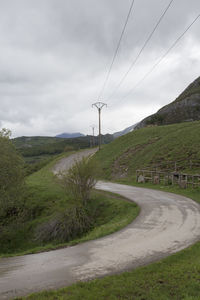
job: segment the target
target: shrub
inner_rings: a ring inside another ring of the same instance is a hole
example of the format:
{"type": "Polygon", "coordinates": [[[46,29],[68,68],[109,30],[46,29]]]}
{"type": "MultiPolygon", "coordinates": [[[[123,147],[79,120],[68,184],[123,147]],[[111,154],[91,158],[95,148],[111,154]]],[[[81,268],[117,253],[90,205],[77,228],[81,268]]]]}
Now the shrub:
{"type": "Polygon", "coordinates": [[[164,119],[165,119],[164,115],[159,114],[155,114],[152,116],[151,117],[148,121],[147,119],[146,124],[148,125],[162,125],[164,123],[164,119]]]}
{"type": "Polygon", "coordinates": [[[76,161],[76,163],[66,172],[60,174],[60,181],[62,185],[70,195],[71,195],[74,200],[79,201],[85,206],[90,198],[91,191],[94,186],[95,186],[96,182],[97,167],[93,160],[90,160],[88,156],[87,158],[83,157],[81,161],[76,161]]]}
{"type": "Polygon", "coordinates": [[[80,236],[91,228],[92,224],[92,219],[88,215],[86,210],[81,206],[75,206],[62,213],[58,214],[53,218],[43,223],[37,227],[35,234],[35,239],[43,243],[52,242],[67,242],[75,238],[80,236]]]}

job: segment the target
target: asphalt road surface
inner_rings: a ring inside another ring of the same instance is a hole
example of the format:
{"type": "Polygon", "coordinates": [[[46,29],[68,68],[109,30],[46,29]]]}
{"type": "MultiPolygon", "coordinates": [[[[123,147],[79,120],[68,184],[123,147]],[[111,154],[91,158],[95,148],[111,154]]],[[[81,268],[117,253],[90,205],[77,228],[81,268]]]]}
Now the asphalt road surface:
{"type": "Polygon", "coordinates": [[[79,161],[84,157],[87,157],[93,155],[97,150],[97,148],[91,148],[93,149],[88,149],[81,151],[75,153],[71,155],[66,158],[61,159],[53,168],[53,170],[52,170],[54,174],[58,174],[63,172],[66,171],[73,166],[74,162],[79,161]]]}
{"type": "MultiPolygon", "coordinates": [[[[96,188],[117,193],[137,203],[141,208],[140,215],[127,227],[115,233],[108,236],[71,247],[42,253],[23,256],[0,259],[0,299],[11,299],[12,297],[26,295],[33,292],[62,287],[69,285],[80,280],[86,280],[120,272],[144,265],[160,259],[187,247],[200,239],[200,205],[185,197],[159,191],[111,183],[98,182],[96,188]]],[[[65,167],[69,167],[73,159],[70,157],[65,159],[54,168],[54,172],[57,172],[65,167]]],[[[83,155],[87,155],[86,151],[83,155]]]]}

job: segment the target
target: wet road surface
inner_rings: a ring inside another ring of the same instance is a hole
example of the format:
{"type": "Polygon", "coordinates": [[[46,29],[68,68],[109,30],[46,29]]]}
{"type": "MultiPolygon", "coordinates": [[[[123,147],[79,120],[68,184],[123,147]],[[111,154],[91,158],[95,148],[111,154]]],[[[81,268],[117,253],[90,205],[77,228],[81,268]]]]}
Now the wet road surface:
{"type": "MultiPolygon", "coordinates": [[[[127,198],[136,202],[141,208],[140,215],[128,226],[120,231],[108,236],[71,247],[66,248],[43,253],[9,258],[4,258],[0,259],[0,299],[10,299],[16,296],[26,295],[30,293],[42,290],[63,287],[71,284],[80,280],[86,280],[111,274],[134,268],[160,259],[178,251],[192,244],[196,241],[200,239],[200,206],[193,201],[185,197],[159,191],[111,183],[98,182],[96,188],[117,193],[127,198]]],[[[59,167],[54,170],[58,171],[59,167]]]]}

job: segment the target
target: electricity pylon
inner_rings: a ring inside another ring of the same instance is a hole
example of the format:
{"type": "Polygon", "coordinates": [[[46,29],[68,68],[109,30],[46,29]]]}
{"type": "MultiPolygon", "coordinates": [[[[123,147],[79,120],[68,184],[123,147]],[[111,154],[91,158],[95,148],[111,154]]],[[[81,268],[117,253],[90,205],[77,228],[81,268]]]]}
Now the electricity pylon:
{"type": "Polygon", "coordinates": [[[99,151],[101,148],[101,111],[104,106],[108,107],[107,106],[107,104],[101,102],[97,102],[93,104],[92,105],[93,108],[94,106],[98,109],[99,119],[99,151]]]}

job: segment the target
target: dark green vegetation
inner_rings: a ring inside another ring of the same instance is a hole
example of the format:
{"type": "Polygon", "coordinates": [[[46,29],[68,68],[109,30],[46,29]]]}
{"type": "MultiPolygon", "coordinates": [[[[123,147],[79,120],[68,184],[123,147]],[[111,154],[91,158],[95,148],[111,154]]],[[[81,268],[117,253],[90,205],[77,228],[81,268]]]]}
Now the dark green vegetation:
{"type": "Polygon", "coordinates": [[[194,174],[195,173],[200,173],[200,122],[196,121],[197,122],[190,122],[165,126],[157,126],[139,129],[134,131],[115,140],[108,145],[105,145],[103,149],[96,154],[94,159],[98,162],[100,162],[103,169],[102,177],[105,179],[114,179],[135,180],[135,170],[148,167],[152,169],[156,167],[161,170],[165,170],[174,171],[174,162],[177,162],[177,167],[178,171],[194,174]]]}
{"type": "MultiPolygon", "coordinates": [[[[29,175],[34,172],[39,170],[47,164],[59,154],[65,152],[73,151],[76,150],[89,148],[91,144],[92,138],[91,136],[87,136],[75,138],[68,138],[48,137],[44,137],[37,136],[33,137],[19,137],[12,140],[13,144],[14,144],[18,151],[23,157],[26,163],[26,174],[29,175]]],[[[103,136],[103,143],[107,144],[113,140],[113,136],[108,134],[103,136]]],[[[97,137],[95,137],[95,145],[99,144],[98,143],[97,137]]]]}
{"type": "Polygon", "coordinates": [[[18,138],[13,140],[13,141],[17,148],[24,157],[31,157],[43,155],[50,155],[62,153],[62,152],[70,150],[76,150],[86,148],[88,148],[90,145],[89,137],[83,137],[71,139],[66,139],[50,137],[22,137],[18,138]]]}
{"type": "Polygon", "coordinates": [[[200,120],[200,76],[195,81],[190,84],[176,99],[176,100],[163,107],[156,113],[146,118],[140,122],[136,127],[139,128],[145,127],[151,125],[160,125],[173,124],[182,122],[200,120]]]}
{"type": "MultiPolygon", "coordinates": [[[[21,157],[17,153],[14,146],[9,139],[10,132],[4,129],[0,133],[0,225],[6,225],[7,219],[16,217],[20,215],[22,211],[23,203],[24,181],[24,163],[21,157]]],[[[0,229],[1,232],[1,226],[0,229]]]]}
{"type": "Polygon", "coordinates": [[[13,143],[15,144],[16,148],[23,148],[30,147],[30,148],[34,146],[40,146],[44,145],[58,142],[65,139],[55,138],[57,137],[34,136],[30,137],[22,136],[23,137],[18,137],[13,139],[13,143]]]}
{"type": "MultiPolygon", "coordinates": [[[[75,138],[69,138],[47,137],[43,137],[37,136],[35,137],[22,137],[16,138],[12,140],[17,149],[21,152],[23,156],[28,157],[36,156],[41,155],[48,155],[57,154],[65,151],[72,150],[77,150],[79,149],[90,148],[91,136],[87,136],[75,138]]],[[[103,143],[108,143],[113,140],[112,135],[107,134],[103,136],[103,143]]],[[[98,142],[97,137],[95,137],[95,143],[97,146],[98,142]]]]}
{"type": "Polygon", "coordinates": [[[0,225],[0,255],[8,255],[33,253],[49,249],[53,249],[100,237],[115,231],[125,226],[133,220],[138,213],[138,209],[135,204],[124,200],[120,197],[106,193],[98,192],[93,192],[90,200],[84,209],[78,205],[74,201],[58,182],[51,171],[55,161],[49,164],[37,172],[28,177],[26,181],[27,186],[22,214],[16,217],[6,218],[6,223],[0,225]]]}

